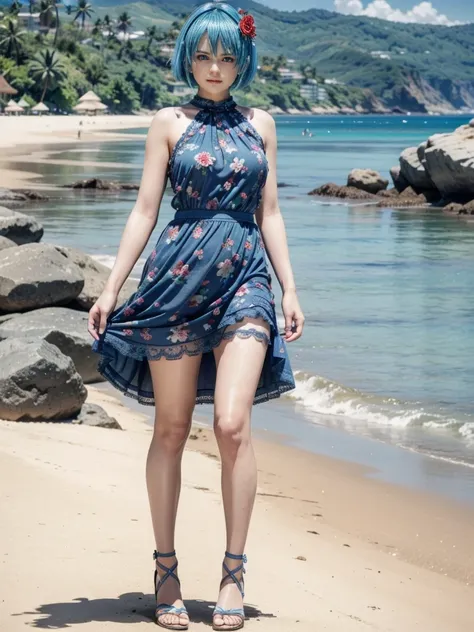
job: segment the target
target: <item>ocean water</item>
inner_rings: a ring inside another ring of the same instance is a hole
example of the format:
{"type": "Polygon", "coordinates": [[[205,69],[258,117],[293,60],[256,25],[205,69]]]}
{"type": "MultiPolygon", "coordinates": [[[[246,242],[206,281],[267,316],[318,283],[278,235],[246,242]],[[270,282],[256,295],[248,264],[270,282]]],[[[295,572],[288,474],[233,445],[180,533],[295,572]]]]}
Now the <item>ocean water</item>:
{"type": "MultiPolygon", "coordinates": [[[[277,117],[278,171],[280,206],[285,220],[293,268],[306,321],[304,337],[288,347],[297,381],[296,390],[270,405],[284,419],[287,412],[302,423],[341,429],[425,454],[438,460],[474,469],[474,225],[436,210],[407,210],[379,209],[359,203],[348,205],[307,196],[308,191],[329,180],[343,185],[351,168],[375,168],[387,177],[403,148],[416,145],[435,133],[450,132],[471,117],[410,116],[364,117],[277,117]],[[300,134],[305,127],[313,131],[311,137],[300,134]]],[[[137,193],[131,192],[112,193],[54,191],[52,199],[31,209],[44,225],[46,242],[76,246],[112,266],[123,227],[137,193]]],[[[120,142],[85,143],[52,151],[51,158],[73,160],[74,164],[63,165],[46,162],[33,167],[55,185],[95,176],[139,183],[143,158],[145,130],[127,130],[138,137],[120,142]]],[[[161,230],[173,216],[168,189],[162,203],[158,225],[133,274],[137,276],[161,230]]],[[[291,435],[294,429],[283,421],[279,429],[291,435]]],[[[12,159],[10,167],[32,169],[12,159]]],[[[265,407],[255,407],[255,414],[263,419],[265,407]]],[[[279,302],[278,282],[273,279],[278,308],[279,302]]]]}

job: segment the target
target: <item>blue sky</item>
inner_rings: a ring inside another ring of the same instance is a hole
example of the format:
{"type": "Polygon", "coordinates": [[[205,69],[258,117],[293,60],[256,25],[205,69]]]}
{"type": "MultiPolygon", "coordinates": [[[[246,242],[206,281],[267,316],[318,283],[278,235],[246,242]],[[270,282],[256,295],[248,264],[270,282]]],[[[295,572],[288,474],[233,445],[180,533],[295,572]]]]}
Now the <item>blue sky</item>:
{"type": "MultiPolygon", "coordinates": [[[[431,0],[432,7],[440,14],[446,15],[451,21],[474,22],[474,0],[431,0]]],[[[274,8],[286,10],[302,10],[310,8],[320,8],[330,10],[335,10],[335,0],[260,0],[262,3],[274,8]]],[[[406,12],[412,9],[416,5],[420,4],[423,0],[384,0],[393,10],[397,9],[406,12]]],[[[364,9],[374,0],[359,0],[364,9]]],[[[344,6],[344,2],[348,5],[351,0],[340,0],[340,6],[344,6]]]]}

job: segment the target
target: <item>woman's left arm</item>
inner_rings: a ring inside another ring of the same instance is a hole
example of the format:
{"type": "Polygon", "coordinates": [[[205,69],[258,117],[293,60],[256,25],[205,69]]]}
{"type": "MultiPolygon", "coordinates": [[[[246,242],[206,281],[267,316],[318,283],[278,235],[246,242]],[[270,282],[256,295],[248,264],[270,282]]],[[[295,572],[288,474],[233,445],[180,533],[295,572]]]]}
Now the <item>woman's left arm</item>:
{"type": "Polygon", "coordinates": [[[261,110],[255,111],[259,127],[262,131],[261,135],[264,141],[269,170],[266,182],[262,192],[261,202],[256,212],[256,221],[259,226],[269,259],[276,274],[282,290],[282,308],[285,320],[285,341],[292,342],[301,336],[304,323],[304,316],[299,304],[289,254],[285,227],[278,203],[276,159],[277,149],[276,129],[275,122],[272,116],[261,110]]]}

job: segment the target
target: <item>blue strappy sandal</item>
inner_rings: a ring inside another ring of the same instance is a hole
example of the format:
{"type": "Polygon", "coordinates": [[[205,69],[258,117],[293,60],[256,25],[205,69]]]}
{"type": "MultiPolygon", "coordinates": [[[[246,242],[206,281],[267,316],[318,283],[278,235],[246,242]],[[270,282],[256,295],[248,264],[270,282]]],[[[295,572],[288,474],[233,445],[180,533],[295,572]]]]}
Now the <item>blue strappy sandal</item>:
{"type": "MultiPolygon", "coordinates": [[[[238,565],[235,569],[230,570],[224,560],[223,565],[226,574],[221,581],[219,590],[221,589],[224,581],[229,577],[230,577],[240,590],[243,599],[244,595],[244,580],[243,575],[246,571],[244,565],[247,562],[247,558],[245,554],[239,555],[232,554],[227,551],[225,553],[225,557],[236,560],[242,560],[242,564],[238,565]],[[235,575],[242,569],[242,579],[239,581],[235,575]]],[[[216,606],[213,612],[213,619],[215,615],[225,616],[224,615],[240,617],[241,621],[235,625],[228,625],[224,624],[220,625],[216,625],[213,620],[212,630],[221,630],[226,632],[238,630],[244,627],[245,614],[243,608],[225,609],[219,606],[216,606]]]]}
{"type": "MultiPolygon", "coordinates": [[[[170,567],[166,567],[158,561],[158,557],[175,557],[175,551],[168,553],[159,553],[156,549],[153,554],[153,558],[158,566],[167,573],[161,578],[160,578],[157,585],[158,570],[155,568],[154,576],[155,596],[155,600],[158,601],[158,592],[160,588],[169,577],[173,577],[180,587],[180,581],[175,572],[178,565],[177,561],[170,567]]],[[[159,626],[171,630],[187,630],[190,624],[168,624],[162,623],[158,620],[162,615],[169,614],[175,615],[188,614],[185,607],[178,607],[163,603],[157,603],[155,610],[156,616],[156,621],[159,626]]]]}

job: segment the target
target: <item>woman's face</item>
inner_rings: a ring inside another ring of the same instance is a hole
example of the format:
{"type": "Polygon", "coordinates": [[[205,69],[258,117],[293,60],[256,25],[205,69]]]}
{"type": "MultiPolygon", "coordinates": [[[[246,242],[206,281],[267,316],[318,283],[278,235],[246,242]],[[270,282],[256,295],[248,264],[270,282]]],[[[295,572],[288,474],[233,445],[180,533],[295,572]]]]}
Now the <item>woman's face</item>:
{"type": "Polygon", "coordinates": [[[224,93],[228,92],[229,88],[234,82],[238,73],[235,56],[225,52],[220,41],[218,43],[217,55],[213,54],[207,35],[203,35],[200,41],[192,61],[192,70],[194,78],[198,85],[204,97],[206,92],[210,97],[215,99],[224,93]]]}

